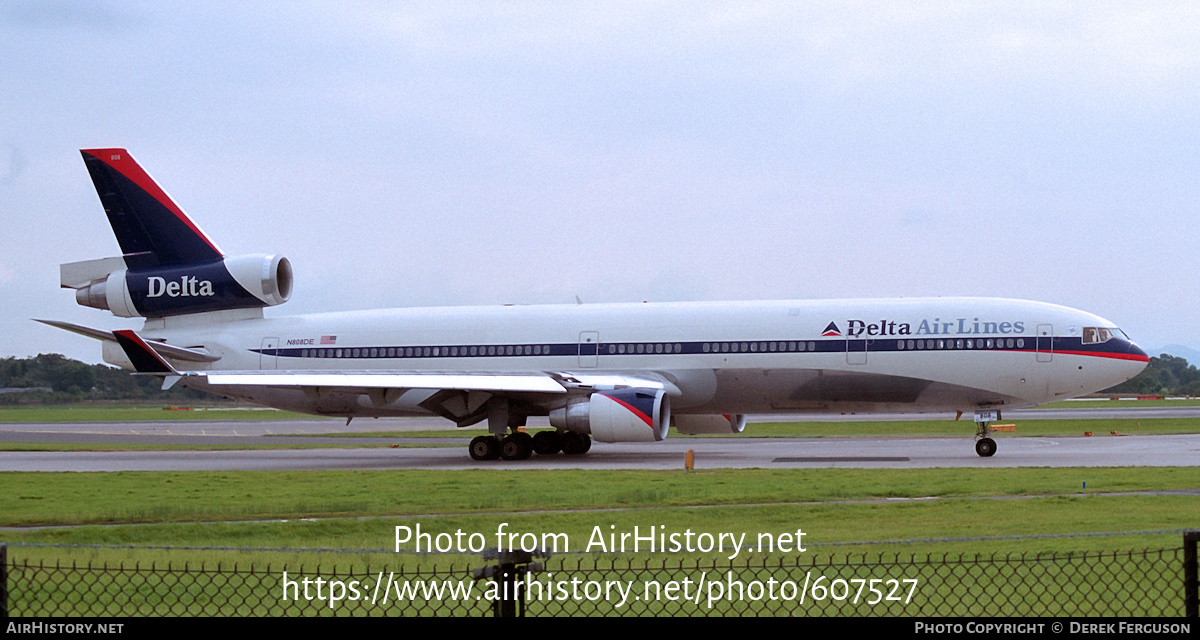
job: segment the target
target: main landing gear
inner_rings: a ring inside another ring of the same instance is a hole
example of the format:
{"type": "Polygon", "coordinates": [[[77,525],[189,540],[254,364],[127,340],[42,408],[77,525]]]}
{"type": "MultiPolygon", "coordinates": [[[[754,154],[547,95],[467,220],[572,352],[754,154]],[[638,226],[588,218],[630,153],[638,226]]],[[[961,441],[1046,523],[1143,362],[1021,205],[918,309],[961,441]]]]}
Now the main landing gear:
{"type": "Polygon", "coordinates": [[[519,408],[513,408],[507,400],[497,398],[488,403],[487,414],[489,434],[472,439],[469,445],[470,456],[476,460],[494,460],[499,458],[507,460],[527,460],[533,452],[543,455],[551,455],[561,451],[570,455],[579,455],[587,452],[591,445],[590,435],[566,431],[541,431],[534,437],[520,429],[525,426],[526,416],[519,408]]]}
{"type": "Polygon", "coordinates": [[[501,438],[491,435],[478,436],[472,440],[469,446],[470,456],[476,460],[526,460],[535,452],[541,455],[552,455],[561,452],[570,455],[581,455],[590,450],[592,440],[589,435],[566,431],[542,431],[533,436],[519,431],[501,438]]]}

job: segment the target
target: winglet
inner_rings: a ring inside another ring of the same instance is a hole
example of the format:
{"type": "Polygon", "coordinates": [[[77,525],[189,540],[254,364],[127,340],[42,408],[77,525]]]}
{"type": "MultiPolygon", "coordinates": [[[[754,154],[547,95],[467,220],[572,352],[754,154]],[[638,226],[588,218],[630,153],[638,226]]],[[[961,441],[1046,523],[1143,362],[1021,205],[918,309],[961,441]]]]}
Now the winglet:
{"type": "Polygon", "coordinates": [[[145,341],[132,330],[114,330],[113,335],[116,340],[132,363],[138,373],[144,373],[175,376],[182,376],[179,372],[145,341]]]}

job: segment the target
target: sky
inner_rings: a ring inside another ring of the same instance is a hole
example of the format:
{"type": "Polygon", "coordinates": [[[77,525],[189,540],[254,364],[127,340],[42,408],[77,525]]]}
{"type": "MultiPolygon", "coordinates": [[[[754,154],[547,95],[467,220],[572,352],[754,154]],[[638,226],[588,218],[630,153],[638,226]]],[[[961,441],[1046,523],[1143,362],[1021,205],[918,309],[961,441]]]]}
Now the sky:
{"type": "Polygon", "coordinates": [[[1200,4],[1192,2],[505,2],[96,2],[6,0],[0,11],[0,357],[58,353],[89,362],[100,361],[97,342],[32,322],[45,317],[109,329],[140,327],[139,322],[75,304],[73,292],[58,288],[58,264],[119,254],[78,149],[124,146],[226,254],[281,253],[292,262],[297,280],[291,301],[266,311],[269,316],[370,308],[591,302],[981,296],[1033,299],[1084,309],[1113,321],[1147,349],[1175,343],[1200,349],[1200,4]]]}

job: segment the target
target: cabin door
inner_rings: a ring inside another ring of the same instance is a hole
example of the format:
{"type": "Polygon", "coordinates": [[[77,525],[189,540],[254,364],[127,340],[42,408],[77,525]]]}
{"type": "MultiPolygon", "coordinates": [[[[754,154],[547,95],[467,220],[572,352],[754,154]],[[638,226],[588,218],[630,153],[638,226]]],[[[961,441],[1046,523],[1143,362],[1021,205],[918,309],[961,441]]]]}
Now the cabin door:
{"type": "Polygon", "coordinates": [[[579,366],[585,368],[595,368],[598,366],[599,344],[598,331],[582,331],[579,336],[578,350],[579,366]]]}
{"type": "Polygon", "coordinates": [[[1049,324],[1040,324],[1037,326],[1036,347],[1036,356],[1037,362],[1051,362],[1053,355],[1053,326],[1049,324]]]}
{"type": "Polygon", "coordinates": [[[277,354],[279,343],[279,338],[275,337],[269,337],[262,340],[260,352],[260,370],[277,370],[277,354]]]}

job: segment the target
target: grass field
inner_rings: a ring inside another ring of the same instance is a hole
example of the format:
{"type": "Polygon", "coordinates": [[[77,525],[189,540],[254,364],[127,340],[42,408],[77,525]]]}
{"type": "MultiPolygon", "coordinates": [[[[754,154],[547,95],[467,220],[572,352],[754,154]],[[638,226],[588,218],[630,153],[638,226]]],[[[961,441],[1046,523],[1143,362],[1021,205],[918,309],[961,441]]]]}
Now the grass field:
{"type": "MultiPolygon", "coordinates": [[[[112,422],[179,421],[208,420],[275,420],[322,419],[317,417],[267,408],[250,407],[234,405],[209,406],[203,405],[185,407],[158,404],[142,405],[99,404],[81,404],[77,405],[29,406],[12,406],[0,407],[0,423],[112,422]]],[[[331,424],[336,422],[337,418],[330,418],[331,424]]]]}
{"type": "MultiPolygon", "coordinates": [[[[596,525],[620,530],[661,525],[677,529],[778,534],[802,528],[820,552],[1019,550],[1110,550],[1117,542],[1105,537],[1053,538],[980,542],[930,542],[935,539],[1133,532],[1180,529],[1200,525],[1200,500],[1196,496],[1155,493],[1200,487],[1200,469],[1082,469],[991,469],[865,470],[831,469],[680,471],[427,471],[8,473],[0,474],[0,524],[6,526],[87,525],[4,531],[0,536],[9,542],[281,548],[391,549],[395,525],[420,523],[426,532],[489,532],[508,521],[512,531],[566,533],[580,551],[596,525]]],[[[1126,536],[1122,544],[1146,544],[1178,535],[1126,536]]]]}

